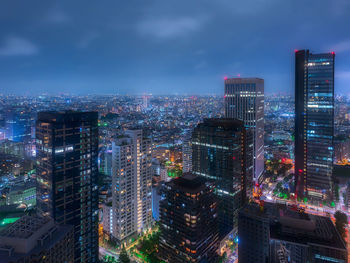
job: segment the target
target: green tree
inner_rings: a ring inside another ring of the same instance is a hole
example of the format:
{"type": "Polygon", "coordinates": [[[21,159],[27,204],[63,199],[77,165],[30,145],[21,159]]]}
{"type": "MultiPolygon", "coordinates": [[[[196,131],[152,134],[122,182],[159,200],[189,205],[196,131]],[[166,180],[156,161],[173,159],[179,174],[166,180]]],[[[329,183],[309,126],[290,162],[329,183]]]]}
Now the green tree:
{"type": "Polygon", "coordinates": [[[336,201],[339,201],[339,186],[337,183],[335,186],[335,195],[336,201]]]}
{"type": "Polygon", "coordinates": [[[345,241],[345,236],[346,232],[345,231],[345,227],[348,222],[348,219],[346,214],[340,211],[336,211],[334,215],[334,216],[336,220],[335,224],[336,228],[341,236],[345,241]]]}
{"type": "Polygon", "coordinates": [[[131,262],[126,250],[124,246],[123,247],[120,253],[119,258],[119,262],[122,263],[129,263],[131,262]]]}

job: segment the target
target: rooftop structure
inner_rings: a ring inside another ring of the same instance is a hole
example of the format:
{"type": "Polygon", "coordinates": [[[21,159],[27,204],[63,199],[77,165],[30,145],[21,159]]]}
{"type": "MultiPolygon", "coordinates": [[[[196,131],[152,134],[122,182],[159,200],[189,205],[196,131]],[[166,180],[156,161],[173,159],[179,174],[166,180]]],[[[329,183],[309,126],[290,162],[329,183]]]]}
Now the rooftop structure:
{"type": "Polygon", "coordinates": [[[269,203],[265,203],[260,206],[254,203],[246,205],[240,212],[239,217],[239,227],[238,232],[240,241],[239,246],[239,260],[243,262],[280,262],[289,256],[296,262],[320,262],[315,259],[326,258],[331,262],[347,262],[347,251],[344,242],[335,227],[330,218],[305,213],[286,206],[269,203]]]}
{"type": "Polygon", "coordinates": [[[5,229],[0,232],[0,263],[27,262],[73,262],[74,256],[73,243],[74,245],[73,231],[73,227],[68,225],[57,225],[50,217],[31,216],[25,215],[12,224],[7,226],[5,229]]]}

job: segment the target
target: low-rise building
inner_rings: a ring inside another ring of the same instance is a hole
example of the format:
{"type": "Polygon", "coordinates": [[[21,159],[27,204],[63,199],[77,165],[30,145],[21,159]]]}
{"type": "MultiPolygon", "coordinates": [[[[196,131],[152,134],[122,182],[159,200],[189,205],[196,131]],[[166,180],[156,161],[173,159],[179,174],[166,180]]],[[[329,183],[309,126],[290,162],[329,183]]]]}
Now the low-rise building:
{"type": "Polygon", "coordinates": [[[239,214],[238,229],[239,243],[238,247],[239,255],[239,262],[248,263],[259,263],[296,262],[300,263],[315,262],[347,262],[347,252],[346,245],[337,231],[330,218],[306,213],[281,205],[270,203],[266,203],[259,205],[255,203],[251,203],[242,208],[239,214]]]}
{"type": "Polygon", "coordinates": [[[7,205],[18,204],[24,204],[28,207],[32,207],[36,205],[36,187],[35,182],[31,181],[30,181],[20,184],[12,186],[10,190],[6,196],[6,203],[7,205]]]}
{"type": "Polygon", "coordinates": [[[9,225],[0,232],[0,263],[28,263],[32,262],[51,263],[60,263],[64,262],[69,263],[74,263],[74,245],[73,226],[67,225],[57,225],[54,220],[48,217],[31,216],[25,215],[12,224],[9,225]]]}

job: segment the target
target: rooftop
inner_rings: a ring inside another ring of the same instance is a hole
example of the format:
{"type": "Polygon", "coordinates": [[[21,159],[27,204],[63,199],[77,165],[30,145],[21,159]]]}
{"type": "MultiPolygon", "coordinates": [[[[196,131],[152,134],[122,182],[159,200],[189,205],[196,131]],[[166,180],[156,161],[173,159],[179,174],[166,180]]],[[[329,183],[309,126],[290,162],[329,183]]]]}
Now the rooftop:
{"type": "Polygon", "coordinates": [[[169,185],[173,187],[173,188],[177,188],[184,192],[196,193],[201,191],[205,189],[206,188],[205,181],[203,178],[194,175],[190,173],[186,173],[181,177],[179,177],[174,179],[169,182],[169,185]]]}
{"type": "Polygon", "coordinates": [[[285,205],[266,202],[262,207],[255,203],[248,204],[239,212],[247,215],[256,217],[262,220],[268,220],[270,225],[270,237],[273,239],[285,240],[286,241],[303,244],[307,244],[312,243],[344,250],[347,248],[332,222],[330,218],[297,211],[285,205]]]}
{"type": "Polygon", "coordinates": [[[0,232],[0,236],[3,237],[24,238],[28,238],[38,230],[45,224],[50,221],[50,218],[44,217],[34,217],[26,215],[24,215],[18,220],[12,224],[2,231],[0,232]]]}
{"type": "Polygon", "coordinates": [[[284,240],[291,242],[306,244],[311,243],[346,250],[346,247],[344,243],[332,222],[330,218],[314,215],[309,214],[307,219],[297,219],[289,217],[284,216],[280,217],[280,219],[276,224],[272,224],[270,228],[270,232],[271,238],[277,239],[284,240]]]}
{"type": "Polygon", "coordinates": [[[63,123],[79,121],[97,121],[98,117],[98,112],[92,112],[94,111],[89,112],[71,111],[48,111],[46,112],[39,112],[37,118],[38,121],[46,122],[51,123],[63,123]]]}
{"type": "Polygon", "coordinates": [[[225,78],[225,83],[245,83],[258,82],[262,82],[263,84],[264,80],[265,79],[260,78],[252,77],[245,78],[238,77],[234,78],[225,78]]]}
{"type": "Polygon", "coordinates": [[[10,190],[11,192],[14,191],[21,191],[36,187],[36,182],[34,181],[28,181],[18,184],[13,185],[10,190]]]}
{"type": "Polygon", "coordinates": [[[232,118],[206,118],[202,123],[198,124],[198,127],[204,126],[213,127],[221,127],[226,130],[233,129],[241,128],[244,127],[244,123],[240,120],[232,118]]]}

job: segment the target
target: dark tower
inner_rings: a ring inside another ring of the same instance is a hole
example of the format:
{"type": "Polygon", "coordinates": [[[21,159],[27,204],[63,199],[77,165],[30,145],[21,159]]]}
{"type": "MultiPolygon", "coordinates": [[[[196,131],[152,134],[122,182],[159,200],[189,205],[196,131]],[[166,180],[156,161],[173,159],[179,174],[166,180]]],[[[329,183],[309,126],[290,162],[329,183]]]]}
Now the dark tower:
{"type": "Polygon", "coordinates": [[[164,191],[164,197],[160,204],[160,227],[161,231],[160,242],[160,249],[159,253],[162,259],[167,262],[178,263],[188,262],[195,263],[215,262],[216,254],[219,245],[218,236],[217,202],[213,187],[207,184],[204,178],[197,177],[190,174],[186,174],[182,177],[174,179],[166,184],[164,191]]]}
{"type": "Polygon", "coordinates": [[[74,248],[75,262],[98,262],[98,203],[97,178],[98,172],[97,167],[98,145],[98,112],[39,112],[36,126],[37,174],[37,203],[39,212],[45,216],[51,216],[54,220],[60,224],[69,224],[74,226],[74,248]]]}
{"type": "Polygon", "coordinates": [[[235,119],[205,119],[204,122],[199,124],[194,130],[192,136],[192,173],[198,176],[203,177],[213,182],[215,186],[215,192],[219,199],[219,206],[218,211],[220,231],[220,238],[224,237],[237,227],[237,217],[238,211],[242,206],[250,194],[252,188],[253,166],[253,133],[245,127],[243,121],[235,119]]]}

